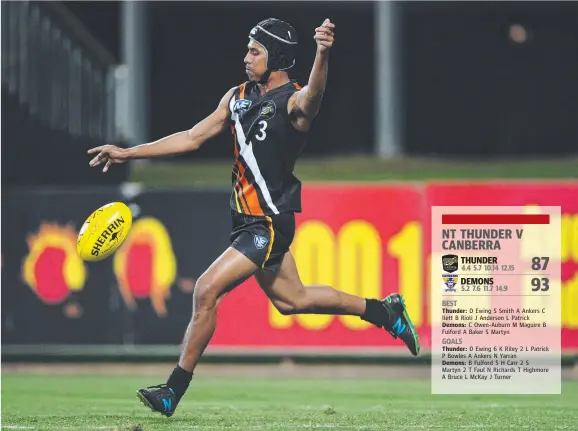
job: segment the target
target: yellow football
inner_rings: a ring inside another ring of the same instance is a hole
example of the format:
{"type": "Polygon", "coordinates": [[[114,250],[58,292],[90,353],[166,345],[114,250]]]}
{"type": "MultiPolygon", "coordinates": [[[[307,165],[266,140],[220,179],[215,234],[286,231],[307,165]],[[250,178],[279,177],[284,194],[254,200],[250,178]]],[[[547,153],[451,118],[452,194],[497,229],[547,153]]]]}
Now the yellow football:
{"type": "Polygon", "coordinates": [[[99,261],[104,259],[113,254],[117,248],[121,245],[129,233],[132,223],[132,214],[130,208],[122,202],[114,202],[103,206],[94,211],[86,220],[80,229],[77,240],[77,251],[79,256],[86,261],[99,261]]]}

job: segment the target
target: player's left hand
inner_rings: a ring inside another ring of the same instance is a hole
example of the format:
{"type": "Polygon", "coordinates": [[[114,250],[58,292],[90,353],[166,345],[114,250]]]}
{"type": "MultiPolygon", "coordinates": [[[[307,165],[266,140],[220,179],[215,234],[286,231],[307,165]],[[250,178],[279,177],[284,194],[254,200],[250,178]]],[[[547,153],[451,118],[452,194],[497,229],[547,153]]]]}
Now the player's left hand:
{"type": "Polygon", "coordinates": [[[317,43],[317,48],[318,52],[324,52],[328,50],[332,47],[334,40],[334,31],[335,25],[327,18],[320,27],[315,29],[315,34],[314,38],[317,43]]]}

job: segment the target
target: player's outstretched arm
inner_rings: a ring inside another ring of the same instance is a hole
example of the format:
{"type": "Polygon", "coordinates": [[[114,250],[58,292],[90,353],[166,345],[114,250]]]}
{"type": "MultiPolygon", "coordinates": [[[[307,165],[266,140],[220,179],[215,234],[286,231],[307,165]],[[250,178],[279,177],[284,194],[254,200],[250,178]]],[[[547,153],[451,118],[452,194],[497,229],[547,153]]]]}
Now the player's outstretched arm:
{"type": "Polygon", "coordinates": [[[308,127],[310,122],[317,114],[321,105],[322,99],[326,86],[328,70],[329,51],[333,44],[334,40],[334,31],[335,25],[326,18],[322,25],[315,29],[315,34],[314,38],[317,43],[317,52],[307,85],[298,92],[294,98],[294,105],[289,107],[291,112],[296,111],[299,113],[296,126],[299,126],[299,117],[306,117],[305,126],[308,127]]]}
{"type": "Polygon", "coordinates": [[[96,153],[96,155],[89,163],[92,168],[105,162],[103,172],[106,172],[112,163],[123,163],[132,159],[142,159],[175,155],[178,154],[196,150],[207,141],[216,136],[226,129],[227,123],[229,116],[229,109],[228,104],[234,92],[234,87],[224,95],[215,111],[198,123],[191,129],[173,134],[156,141],[124,149],[113,145],[106,145],[93,148],[87,151],[90,155],[96,153]]]}

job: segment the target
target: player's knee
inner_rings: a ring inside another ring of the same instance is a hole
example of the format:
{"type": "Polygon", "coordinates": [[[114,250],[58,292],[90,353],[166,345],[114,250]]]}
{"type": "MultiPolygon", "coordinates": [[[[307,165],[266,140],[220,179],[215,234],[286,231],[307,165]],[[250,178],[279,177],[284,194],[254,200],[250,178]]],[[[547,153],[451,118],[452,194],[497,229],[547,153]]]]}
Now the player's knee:
{"type": "Polygon", "coordinates": [[[211,308],[215,307],[217,305],[218,293],[218,287],[209,277],[205,276],[201,276],[196,282],[194,291],[193,296],[194,302],[194,306],[196,310],[211,308]]]}

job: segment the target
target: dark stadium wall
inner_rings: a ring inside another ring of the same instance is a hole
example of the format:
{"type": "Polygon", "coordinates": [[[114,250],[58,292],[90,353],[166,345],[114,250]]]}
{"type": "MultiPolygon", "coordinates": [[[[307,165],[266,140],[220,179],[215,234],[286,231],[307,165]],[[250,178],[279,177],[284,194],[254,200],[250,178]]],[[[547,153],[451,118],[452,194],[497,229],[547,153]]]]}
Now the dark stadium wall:
{"type": "Polygon", "coordinates": [[[439,154],[445,157],[471,155],[490,157],[576,154],[578,105],[578,57],[575,52],[578,41],[578,2],[405,2],[401,19],[402,35],[404,108],[406,120],[404,127],[404,145],[407,153],[417,155],[439,154]]]}
{"type": "Polygon", "coordinates": [[[106,175],[102,175],[101,170],[92,168],[88,164],[90,159],[86,151],[90,148],[108,143],[101,140],[72,136],[65,131],[55,129],[41,122],[29,113],[27,109],[20,105],[14,96],[2,89],[2,119],[3,125],[1,135],[3,149],[2,153],[2,186],[9,187],[91,185],[105,186],[120,183],[128,179],[128,164],[118,165],[106,175]]]}
{"type": "Polygon", "coordinates": [[[128,179],[128,165],[123,165],[106,176],[88,166],[89,156],[85,153],[89,148],[110,142],[113,113],[106,108],[113,104],[113,94],[106,86],[106,73],[115,60],[88,37],[58,2],[2,2],[2,13],[2,105],[2,186],[10,187],[75,185],[79,186],[93,184],[106,185],[117,184],[128,179]]]}
{"type": "MultiPolygon", "coordinates": [[[[399,19],[402,75],[401,87],[404,149],[410,155],[471,156],[487,157],[576,154],[575,144],[578,139],[578,58],[574,49],[578,43],[578,3],[571,2],[402,2],[399,19]],[[518,44],[509,37],[511,24],[521,24],[527,31],[527,42],[518,44]]],[[[292,22],[298,31],[301,43],[296,66],[290,75],[305,85],[315,53],[313,31],[327,16],[337,24],[336,43],[331,56],[329,81],[323,107],[314,125],[304,155],[370,153],[375,141],[374,4],[370,2],[236,2],[147,2],[149,10],[150,50],[149,140],[153,140],[190,127],[210,113],[227,90],[245,79],[243,66],[248,30],[259,20],[273,16],[292,22]]],[[[85,163],[88,142],[65,144],[66,138],[42,131],[27,130],[29,137],[22,145],[23,130],[17,128],[21,114],[3,110],[4,119],[12,124],[2,134],[5,152],[11,152],[3,161],[3,181],[25,182],[92,183],[95,178],[85,163]],[[67,171],[56,174],[53,167],[59,163],[60,154],[66,154],[67,171]],[[66,152],[63,148],[81,148],[80,153],[66,152]],[[79,172],[69,176],[72,166],[78,166],[79,172]]],[[[65,2],[96,38],[120,60],[120,5],[113,2],[65,2]]],[[[180,158],[232,158],[231,138],[224,134],[196,153],[184,155],[180,158]]],[[[2,96],[8,110],[10,101],[2,96]]]]}
{"type": "MultiPolygon", "coordinates": [[[[399,11],[401,77],[403,146],[408,154],[455,156],[491,156],[576,153],[578,101],[578,59],[574,50],[578,41],[578,4],[573,2],[430,2],[400,2],[399,11]],[[512,24],[521,24],[526,32],[527,42],[517,44],[508,36],[512,24]]],[[[242,61],[249,28],[259,20],[273,15],[292,22],[300,34],[301,48],[292,76],[302,83],[307,81],[315,50],[312,31],[327,16],[337,24],[336,42],[331,59],[330,74],[325,102],[303,154],[363,153],[372,151],[375,137],[374,110],[374,4],[369,2],[150,2],[151,66],[149,134],[154,139],[190,126],[210,112],[227,89],[245,79],[242,61]]],[[[66,2],[106,44],[112,45],[119,32],[106,30],[102,23],[118,25],[120,8],[112,2],[66,2]]],[[[196,154],[183,157],[230,157],[230,138],[222,136],[196,154]]],[[[117,40],[112,52],[119,53],[117,40]]]]}

